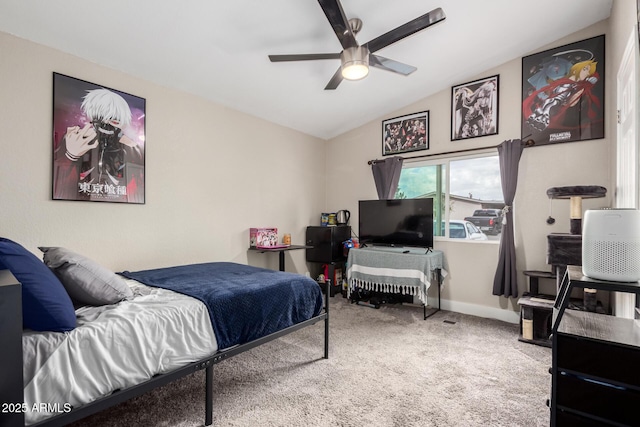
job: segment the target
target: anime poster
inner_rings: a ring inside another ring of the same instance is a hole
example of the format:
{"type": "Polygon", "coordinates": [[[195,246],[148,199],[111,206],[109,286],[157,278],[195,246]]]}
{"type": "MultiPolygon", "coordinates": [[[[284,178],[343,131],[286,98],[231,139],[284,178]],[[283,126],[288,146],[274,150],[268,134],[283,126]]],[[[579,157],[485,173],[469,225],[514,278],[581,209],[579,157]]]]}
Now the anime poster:
{"type": "Polygon", "coordinates": [[[383,156],[399,154],[400,153],[425,150],[429,149],[429,110],[421,112],[382,121],[382,131],[383,135],[382,142],[382,152],[383,156]]]}
{"type": "Polygon", "coordinates": [[[605,35],[570,44],[522,58],[522,137],[524,141],[532,140],[536,146],[557,143],[604,138],[605,35]]]}
{"type": "Polygon", "coordinates": [[[61,74],[53,73],[53,200],[94,201],[145,204],[145,99],[61,74]]]}
{"type": "Polygon", "coordinates": [[[451,141],[470,138],[498,134],[498,101],[499,75],[490,77],[452,87],[452,118],[451,141]]]}

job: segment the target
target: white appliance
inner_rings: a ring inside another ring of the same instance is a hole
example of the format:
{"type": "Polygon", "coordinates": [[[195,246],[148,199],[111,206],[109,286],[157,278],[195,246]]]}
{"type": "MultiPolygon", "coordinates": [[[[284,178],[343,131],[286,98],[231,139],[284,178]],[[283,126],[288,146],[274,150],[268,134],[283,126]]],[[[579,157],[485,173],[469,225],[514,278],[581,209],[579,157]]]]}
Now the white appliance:
{"type": "Polygon", "coordinates": [[[587,210],[584,217],[582,243],[582,270],[584,275],[595,279],[626,282],[634,282],[640,280],[640,211],[635,209],[603,209],[599,210],[587,210]]]}

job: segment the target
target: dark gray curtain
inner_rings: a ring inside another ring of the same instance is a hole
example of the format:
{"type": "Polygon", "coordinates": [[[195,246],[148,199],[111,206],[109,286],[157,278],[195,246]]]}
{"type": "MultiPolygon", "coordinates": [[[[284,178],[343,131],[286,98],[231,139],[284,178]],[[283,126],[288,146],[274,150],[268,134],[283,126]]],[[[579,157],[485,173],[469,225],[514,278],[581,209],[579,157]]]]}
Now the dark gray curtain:
{"type": "Polygon", "coordinates": [[[513,217],[513,211],[512,206],[517,186],[518,170],[519,162],[523,149],[523,145],[521,140],[506,140],[498,148],[503,193],[505,204],[505,211],[506,224],[503,224],[502,233],[500,244],[498,265],[495,274],[493,288],[493,295],[502,295],[506,297],[518,297],[515,244],[514,240],[513,217]]]}
{"type": "Polygon", "coordinates": [[[377,160],[372,162],[372,171],[379,199],[393,199],[397,189],[403,162],[403,157],[395,156],[382,160],[377,160]]]}

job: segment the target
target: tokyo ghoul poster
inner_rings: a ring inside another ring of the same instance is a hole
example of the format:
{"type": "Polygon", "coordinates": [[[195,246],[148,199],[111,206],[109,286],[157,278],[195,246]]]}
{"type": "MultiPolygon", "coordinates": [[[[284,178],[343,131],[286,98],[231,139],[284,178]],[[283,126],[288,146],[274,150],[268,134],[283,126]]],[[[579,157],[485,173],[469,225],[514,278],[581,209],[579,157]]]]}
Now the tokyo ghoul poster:
{"type": "Polygon", "coordinates": [[[605,56],[605,36],[602,35],[528,56],[522,58],[522,139],[526,141],[532,140],[536,145],[542,145],[604,138],[605,56]]]}
{"type": "Polygon", "coordinates": [[[99,85],[53,72],[53,180],[52,199],[57,200],[91,201],[145,204],[145,99],[99,85]]]}

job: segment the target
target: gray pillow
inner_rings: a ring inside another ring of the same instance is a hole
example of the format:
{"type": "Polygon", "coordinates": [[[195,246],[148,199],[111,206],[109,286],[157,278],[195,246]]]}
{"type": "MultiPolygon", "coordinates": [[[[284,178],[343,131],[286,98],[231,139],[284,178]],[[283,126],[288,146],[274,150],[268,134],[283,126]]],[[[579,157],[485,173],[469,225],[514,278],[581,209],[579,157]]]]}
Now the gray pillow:
{"type": "Polygon", "coordinates": [[[83,256],[61,247],[38,247],[44,254],[43,258],[44,262],[59,278],[71,298],[79,303],[97,306],[116,303],[124,299],[132,297],[133,293],[124,280],[111,271],[91,260],[83,256]]]}

